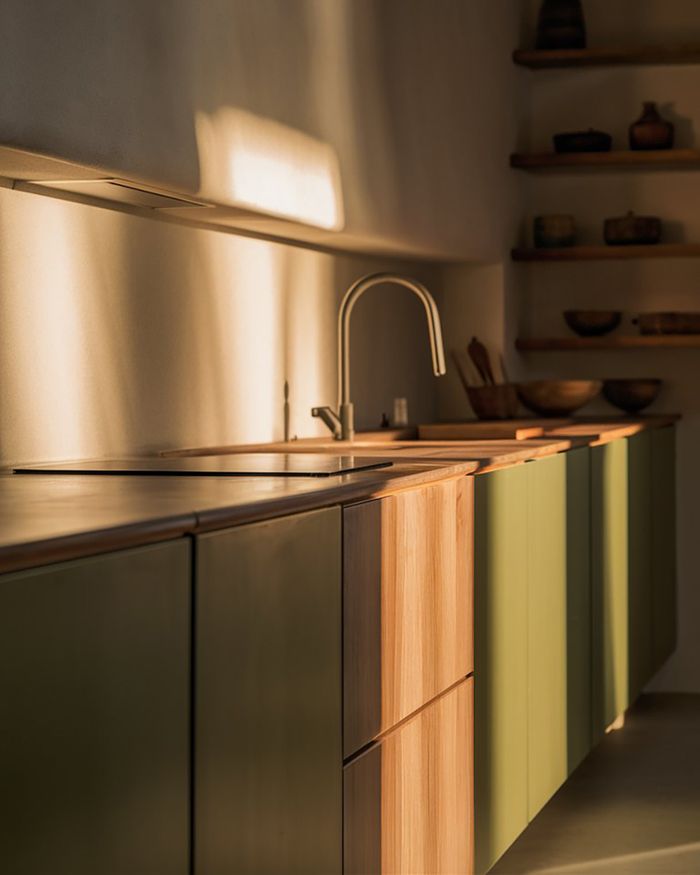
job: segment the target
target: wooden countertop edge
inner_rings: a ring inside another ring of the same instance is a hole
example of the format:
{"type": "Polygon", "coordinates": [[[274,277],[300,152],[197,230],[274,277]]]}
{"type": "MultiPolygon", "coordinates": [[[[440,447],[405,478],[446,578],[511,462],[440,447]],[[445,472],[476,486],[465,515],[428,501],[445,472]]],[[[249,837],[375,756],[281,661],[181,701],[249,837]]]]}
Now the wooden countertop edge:
{"type": "Polygon", "coordinates": [[[477,463],[458,460],[437,460],[422,458],[400,460],[422,470],[403,473],[389,480],[378,478],[375,472],[367,472],[362,480],[339,485],[329,485],[328,489],[281,499],[236,506],[227,506],[198,511],[195,533],[200,534],[248,523],[257,522],[338,505],[342,506],[385,497],[420,487],[456,479],[476,473],[477,463]]]}
{"type": "MultiPolygon", "coordinates": [[[[364,453],[371,449],[373,454],[380,457],[387,451],[408,450],[412,447],[433,444],[437,447],[448,448],[473,443],[480,444],[492,442],[498,443],[509,439],[500,438],[469,438],[450,440],[431,439],[419,441],[399,438],[396,430],[392,435],[397,435],[385,443],[363,440],[362,433],[358,434],[357,443],[337,442],[332,450],[328,448],[331,442],[330,438],[303,438],[291,442],[274,441],[266,443],[228,444],[204,447],[194,447],[166,450],[159,452],[161,458],[173,458],[208,455],[266,452],[309,453],[334,451],[340,454],[347,454],[354,448],[364,453]]],[[[541,434],[526,438],[511,440],[525,443],[533,439],[547,439],[550,435],[558,438],[557,430],[591,424],[591,431],[587,438],[590,446],[602,436],[596,427],[607,429],[619,423],[621,433],[615,435],[625,437],[648,429],[659,428],[676,423],[683,417],[679,414],[657,414],[645,417],[612,419],[596,418],[566,418],[542,419],[541,434]],[[552,428],[554,422],[559,424],[552,428]]],[[[574,435],[578,439],[586,439],[586,435],[574,435]]],[[[375,431],[366,434],[371,435],[380,434],[375,431]]]]}
{"type": "Polygon", "coordinates": [[[154,544],[182,537],[194,530],[196,523],[195,514],[174,516],[154,521],[136,522],[120,526],[76,533],[64,536],[9,545],[0,548],[0,574],[33,569],[50,564],[85,558],[110,552],[154,544]]]}

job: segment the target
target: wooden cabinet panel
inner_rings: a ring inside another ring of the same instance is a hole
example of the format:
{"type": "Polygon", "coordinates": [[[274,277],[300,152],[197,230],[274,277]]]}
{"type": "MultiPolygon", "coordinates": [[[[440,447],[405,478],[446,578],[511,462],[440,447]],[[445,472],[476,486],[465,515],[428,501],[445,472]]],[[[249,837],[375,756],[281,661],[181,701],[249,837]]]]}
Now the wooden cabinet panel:
{"type": "Polygon", "coordinates": [[[628,439],[628,518],[629,522],[628,539],[629,563],[628,598],[629,645],[628,694],[630,704],[634,703],[651,676],[652,586],[652,442],[652,433],[647,431],[628,439]]]}
{"type": "Polygon", "coordinates": [[[138,872],[144,875],[179,875],[189,871],[189,721],[190,551],[188,540],[175,542],[0,576],[0,869],[14,875],[121,875],[138,872]]]}
{"type": "Polygon", "coordinates": [[[592,449],[591,463],[592,587],[592,624],[593,634],[592,673],[592,728],[594,740],[600,738],[606,729],[629,706],[629,605],[628,590],[629,568],[628,543],[629,514],[628,483],[628,444],[626,440],[619,440],[592,449]]]}
{"type": "Polygon", "coordinates": [[[652,448],[652,594],[652,670],[657,671],[675,650],[677,617],[676,586],[677,563],[676,552],[676,478],[675,455],[675,426],[651,432],[652,448]]]}
{"type": "Polygon", "coordinates": [[[337,507],[201,536],[197,539],[196,568],[195,856],[196,875],[227,875],[231,872],[318,875],[342,871],[341,630],[341,513],[337,507]]]}
{"type": "Polygon", "coordinates": [[[472,768],[473,682],[470,677],[392,731],[348,764],[344,770],[345,825],[344,850],[344,875],[461,875],[472,872],[472,768]]]}
{"type": "Polygon", "coordinates": [[[344,512],[344,750],[346,758],[471,672],[473,666],[472,641],[472,546],[473,492],[472,477],[456,480],[345,508],[344,512]]]}
{"type": "Polygon", "coordinates": [[[528,507],[528,812],[532,820],[591,749],[590,681],[591,633],[590,600],[589,451],[584,448],[529,464],[528,507]]]}
{"type": "Polygon", "coordinates": [[[475,790],[476,870],[480,873],[487,871],[526,826],[528,821],[527,765],[528,761],[527,736],[527,579],[528,557],[527,528],[527,466],[523,465],[475,477],[475,790]]]}

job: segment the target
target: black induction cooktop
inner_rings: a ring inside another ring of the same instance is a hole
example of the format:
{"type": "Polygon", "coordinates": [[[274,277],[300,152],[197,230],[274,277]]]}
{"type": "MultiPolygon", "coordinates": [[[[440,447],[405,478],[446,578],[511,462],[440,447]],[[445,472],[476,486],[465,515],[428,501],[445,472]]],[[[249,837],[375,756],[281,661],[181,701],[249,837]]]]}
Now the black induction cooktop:
{"type": "Polygon", "coordinates": [[[224,477],[228,476],[281,477],[329,477],[363,471],[391,467],[392,462],[377,458],[312,454],[251,453],[178,458],[118,459],[56,463],[14,468],[14,474],[51,474],[167,476],[209,476],[224,477]]]}

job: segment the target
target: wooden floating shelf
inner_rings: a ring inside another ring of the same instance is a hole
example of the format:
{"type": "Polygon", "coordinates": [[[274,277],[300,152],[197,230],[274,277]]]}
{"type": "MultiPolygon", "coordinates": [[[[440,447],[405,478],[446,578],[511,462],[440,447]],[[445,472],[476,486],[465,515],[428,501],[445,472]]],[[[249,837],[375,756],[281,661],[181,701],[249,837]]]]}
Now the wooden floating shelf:
{"type": "Polygon", "coordinates": [[[589,152],[585,153],[518,153],[511,155],[510,161],[511,167],[528,171],[608,169],[652,169],[691,170],[700,169],[700,150],[692,149],[674,149],[670,150],[589,152]]]}
{"type": "Polygon", "coordinates": [[[698,335],[626,335],[595,337],[537,338],[517,338],[515,347],[521,352],[544,351],[623,350],[635,349],[684,348],[700,348],[700,334],[698,335]]]}
{"type": "Polygon", "coordinates": [[[545,248],[514,248],[511,253],[512,259],[517,262],[565,262],[676,258],[700,258],[700,244],[679,243],[677,244],[633,245],[612,246],[604,245],[578,246],[549,249],[545,248]]]}
{"type": "Polygon", "coordinates": [[[625,66],[632,65],[683,65],[700,63],[700,46],[696,45],[681,46],[615,47],[572,50],[516,50],[513,54],[513,59],[516,64],[535,70],[580,67],[625,66]]]}

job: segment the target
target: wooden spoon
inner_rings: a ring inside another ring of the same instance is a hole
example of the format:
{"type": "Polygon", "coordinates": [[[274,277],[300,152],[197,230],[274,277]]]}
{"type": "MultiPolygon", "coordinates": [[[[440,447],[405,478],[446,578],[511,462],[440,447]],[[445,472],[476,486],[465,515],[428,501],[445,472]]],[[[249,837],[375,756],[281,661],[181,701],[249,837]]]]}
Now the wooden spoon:
{"type": "Polygon", "coordinates": [[[496,385],[491,366],[489,354],[487,348],[475,337],[473,337],[468,347],[469,356],[477,369],[485,385],[496,385]]]}

